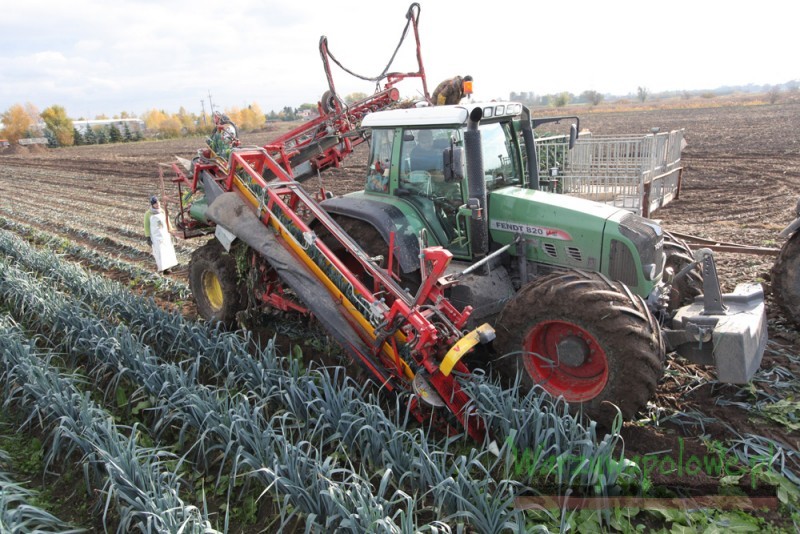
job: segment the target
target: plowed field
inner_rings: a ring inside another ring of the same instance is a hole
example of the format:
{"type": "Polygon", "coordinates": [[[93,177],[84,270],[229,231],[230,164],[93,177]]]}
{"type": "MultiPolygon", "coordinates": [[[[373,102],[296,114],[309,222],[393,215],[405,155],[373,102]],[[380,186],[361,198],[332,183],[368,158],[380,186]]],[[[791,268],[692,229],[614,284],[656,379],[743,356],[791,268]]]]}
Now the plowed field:
{"type": "MultiPolygon", "coordinates": [[[[196,313],[186,288],[187,266],[191,252],[200,242],[175,240],[181,266],[165,277],[154,274],[155,265],[142,233],[142,221],[150,195],[160,193],[159,164],[172,162],[175,156],[190,159],[204,143],[200,138],[47,150],[22,149],[0,153],[0,227],[20,233],[26,226],[81,246],[88,254],[65,253],[88,268],[128,284],[133,290],[152,294],[163,306],[193,318],[196,313]]],[[[684,127],[687,145],[683,153],[683,188],[679,199],[651,215],[667,229],[722,241],[779,248],[778,233],[791,221],[800,190],[800,101],[785,100],[772,105],[707,107],[602,113],[593,112],[582,115],[581,126],[599,134],[642,134],[657,126],[663,131],[684,127]]],[[[628,423],[623,430],[627,454],[638,455],[684,450],[707,455],[710,439],[728,443],[754,435],[771,439],[788,451],[791,468],[800,475],[800,420],[797,375],[800,371],[800,336],[768,298],[770,341],[760,374],[750,386],[742,387],[715,383],[713,371],[673,359],[648,414],[641,421],[628,423]]],[[[729,291],[738,283],[760,281],[768,292],[772,256],[718,253],[716,262],[724,290],[729,291]]],[[[367,144],[363,144],[342,168],[327,171],[321,178],[322,185],[337,194],[361,187],[367,144]]],[[[673,473],[652,472],[653,483],[674,489],[703,492],[717,487],[718,480],[700,475],[689,478],[673,473]]],[[[243,145],[260,145],[278,136],[278,129],[243,135],[243,145]]],[[[170,182],[165,184],[167,194],[174,202],[178,195],[170,182]]]]}

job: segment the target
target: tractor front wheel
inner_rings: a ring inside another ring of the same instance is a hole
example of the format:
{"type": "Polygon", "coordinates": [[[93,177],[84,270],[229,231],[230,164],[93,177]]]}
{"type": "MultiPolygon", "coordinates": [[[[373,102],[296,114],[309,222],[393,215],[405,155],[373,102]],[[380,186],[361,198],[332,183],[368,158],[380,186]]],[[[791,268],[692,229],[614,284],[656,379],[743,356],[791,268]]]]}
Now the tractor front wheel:
{"type": "Polygon", "coordinates": [[[800,326],[800,232],[796,232],[783,244],[777,260],[772,269],[772,293],[774,297],[787,319],[800,326]]]}
{"type": "Polygon", "coordinates": [[[196,302],[198,314],[207,321],[222,323],[227,326],[231,326],[235,324],[237,313],[245,308],[246,300],[244,291],[237,280],[236,261],[223,247],[216,238],[193,252],[189,268],[189,280],[190,288],[196,302]]]}
{"type": "Polygon", "coordinates": [[[686,242],[674,236],[670,232],[665,232],[664,245],[664,251],[666,256],[665,267],[672,268],[675,275],[679,274],[687,265],[694,264],[686,273],[674,280],[669,297],[668,311],[673,312],[679,308],[693,302],[695,298],[703,293],[703,275],[701,270],[694,260],[693,252],[686,242]]]}
{"type": "Polygon", "coordinates": [[[519,378],[522,389],[528,390],[538,385],[556,397],[561,396],[572,406],[580,406],[588,416],[609,427],[617,412],[609,403],[618,406],[625,420],[633,417],[655,393],[657,383],[663,372],[665,349],[658,325],[642,300],[619,282],[613,282],[598,274],[579,271],[570,271],[546,276],[523,287],[505,307],[496,323],[497,338],[493,344],[498,355],[493,365],[511,384],[519,378]]]}

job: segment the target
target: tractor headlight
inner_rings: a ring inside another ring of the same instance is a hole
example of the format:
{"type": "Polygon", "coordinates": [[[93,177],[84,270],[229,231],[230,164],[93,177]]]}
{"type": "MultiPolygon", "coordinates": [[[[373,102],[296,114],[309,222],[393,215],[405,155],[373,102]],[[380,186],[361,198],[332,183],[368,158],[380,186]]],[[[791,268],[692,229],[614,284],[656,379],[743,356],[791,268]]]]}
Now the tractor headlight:
{"type": "Polygon", "coordinates": [[[487,118],[504,116],[514,116],[519,115],[522,111],[522,105],[518,103],[510,103],[506,104],[499,104],[492,106],[483,107],[483,118],[487,118]]]}

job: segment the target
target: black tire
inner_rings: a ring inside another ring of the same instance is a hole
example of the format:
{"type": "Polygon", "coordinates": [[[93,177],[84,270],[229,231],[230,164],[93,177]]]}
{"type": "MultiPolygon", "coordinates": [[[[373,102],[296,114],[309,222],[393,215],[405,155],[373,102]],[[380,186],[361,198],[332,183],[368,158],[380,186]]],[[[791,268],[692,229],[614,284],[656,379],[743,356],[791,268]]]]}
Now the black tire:
{"type": "MultiPolygon", "coordinates": [[[[699,265],[695,264],[684,276],[675,279],[671,288],[668,306],[668,311],[673,312],[679,308],[693,302],[695,298],[703,293],[703,278],[702,271],[699,265]]],[[[679,274],[683,268],[694,262],[693,252],[686,242],[665,231],[664,242],[664,250],[666,257],[665,268],[671,267],[675,275],[679,274]]]]}
{"type": "Polygon", "coordinates": [[[800,232],[796,232],[783,244],[777,260],[772,269],[771,278],[771,288],[773,296],[786,318],[800,327],[800,232]]]}
{"type": "MultiPolygon", "coordinates": [[[[345,232],[372,258],[382,256],[383,260],[379,262],[379,266],[385,269],[387,267],[389,246],[378,230],[369,223],[356,219],[339,215],[333,215],[334,219],[345,232]]],[[[419,271],[400,273],[399,263],[395,259],[393,268],[396,276],[400,277],[399,285],[414,294],[421,284],[419,271]]],[[[355,259],[342,258],[343,246],[329,235],[326,230],[321,230],[319,234],[325,244],[350,267],[357,270],[357,263],[355,259]]],[[[371,277],[364,276],[362,280],[369,288],[373,282],[371,277]]]]}
{"type": "Polygon", "coordinates": [[[496,321],[495,359],[493,365],[510,384],[519,379],[523,390],[528,391],[537,384],[555,396],[562,396],[575,408],[582,407],[585,414],[603,425],[610,426],[617,412],[609,402],[617,406],[625,419],[630,419],[654,396],[658,381],[663,373],[665,348],[658,324],[641,298],[633,294],[621,283],[611,281],[599,274],[580,271],[570,271],[545,276],[523,287],[507,304],[496,321]],[[548,361],[562,364],[554,369],[548,361]],[[564,361],[572,358],[571,365],[564,361]],[[533,356],[534,351],[542,357],[533,356]]]}
{"type": "Polygon", "coordinates": [[[325,114],[329,114],[336,111],[336,95],[332,91],[328,90],[323,93],[320,102],[322,110],[325,114]]]}
{"type": "Polygon", "coordinates": [[[207,321],[232,326],[236,324],[236,314],[245,308],[247,303],[244,286],[238,283],[237,276],[236,261],[223,247],[218,240],[214,239],[193,252],[189,267],[189,280],[190,288],[196,302],[198,314],[207,321]]]}

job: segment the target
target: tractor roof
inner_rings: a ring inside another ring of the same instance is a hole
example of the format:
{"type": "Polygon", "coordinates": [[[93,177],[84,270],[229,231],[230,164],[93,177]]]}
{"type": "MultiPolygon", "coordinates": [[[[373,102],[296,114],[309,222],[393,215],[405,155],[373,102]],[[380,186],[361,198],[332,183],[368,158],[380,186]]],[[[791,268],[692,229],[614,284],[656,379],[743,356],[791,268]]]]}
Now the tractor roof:
{"type": "Polygon", "coordinates": [[[501,118],[518,117],[522,111],[522,105],[516,102],[481,102],[442,106],[428,106],[398,109],[370,113],[362,120],[362,127],[372,128],[410,126],[418,127],[423,126],[450,125],[466,125],[470,111],[476,107],[481,107],[484,111],[482,122],[496,120],[501,118]]]}

